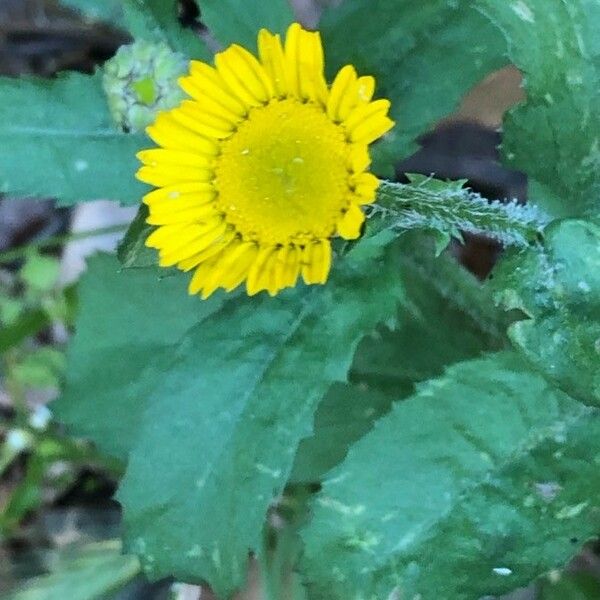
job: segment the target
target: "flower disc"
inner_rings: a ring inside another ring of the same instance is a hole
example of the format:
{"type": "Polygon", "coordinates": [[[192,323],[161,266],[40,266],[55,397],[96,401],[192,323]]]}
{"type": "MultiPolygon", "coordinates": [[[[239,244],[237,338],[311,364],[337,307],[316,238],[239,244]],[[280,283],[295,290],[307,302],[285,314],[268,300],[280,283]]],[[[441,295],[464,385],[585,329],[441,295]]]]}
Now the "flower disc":
{"type": "Polygon", "coordinates": [[[159,188],[143,198],[150,210],[149,223],[158,227],[146,244],[159,250],[161,265],[194,271],[189,291],[207,297],[220,287],[229,292],[244,282],[249,295],[266,290],[272,295],[295,284],[301,274],[306,284],[325,283],[331,266],[331,238],[337,235],[349,240],[358,237],[365,217],[360,207],[373,201],[379,180],[367,171],[370,163],[368,146],[394,125],[387,116],[389,101],[371,101],[375,85],[372,77],[358,77],[352,66],[343,67],[329,89],[323,75],[323,54],[319,34],[308,32],[295,23],[289,29],[284,47],[278,37],[264,30],[259,33],[259,59],[235,44],[215,57],[216,68],[194,61],[189,76],[180,79],[181,86],[192,97],[173,110],[161,114],[147,132],[162,147],[138,154],[144,165],[137,174],[140,179],[159,188]]]}

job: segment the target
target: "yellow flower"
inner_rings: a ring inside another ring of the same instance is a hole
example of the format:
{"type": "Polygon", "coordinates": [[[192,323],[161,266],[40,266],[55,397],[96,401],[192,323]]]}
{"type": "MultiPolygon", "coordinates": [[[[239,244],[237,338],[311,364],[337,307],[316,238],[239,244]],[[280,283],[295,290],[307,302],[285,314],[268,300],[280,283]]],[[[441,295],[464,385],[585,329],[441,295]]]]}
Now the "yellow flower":
{"type": "Polygon", "coordinates": [[[295,285],[300,275],[307,284],[323,284],[327,280],[332,259],[331,238],[337,235],[348,240],[358,238],[365,217],[360,207],[373,201],[380,181],[367,171],[370,164],[368,146],[394,125],[388,117],[389,101],[372,99],[375,85],[373,77],[358,77],[352,65],[342,68],[329,88],[325,80],[323,50],[319,34],[303,30],[297,23],[289,27],[284,46],[279,36],[262,29],[258,38],[259,58],[235,44],[215,56],[215,67],[192,60],[190,74],[178,80],[190,98],[173,110],[162,113],[146,132],[161,147],[141,152],[138,156],[143,164],[137,178],[158,188],[143,198],[149,209],[148,223],[159,227],[148,237],[147,245],[159,250],[160,266],[175,266],[184,271],[195,271],[189,286],[190,294],[201,293],[205,299],[220,287],[230,291],[245,282],[249,296],[266,289],[271,295],[295,285]]]}

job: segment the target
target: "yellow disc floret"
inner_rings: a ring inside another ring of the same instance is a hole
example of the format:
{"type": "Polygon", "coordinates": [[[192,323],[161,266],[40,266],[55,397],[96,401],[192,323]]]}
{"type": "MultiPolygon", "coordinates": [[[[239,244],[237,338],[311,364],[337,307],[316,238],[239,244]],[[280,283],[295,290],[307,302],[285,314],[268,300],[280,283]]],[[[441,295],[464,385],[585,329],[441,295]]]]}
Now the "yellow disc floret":
{"type": "Polygon", "coordinates": [[[192,62],[189,76],[180,79],[181,86],[192,98],[169,112],[162,113],[147,131],[160,147],[138,154],[144,164],[137,176],[158,188],[143,198],[150,210],[149,223],[158,227],[147,239],[147,245],[159,249],[161,266],[176,266],[185,271],[194,270],[189,291],[207,297],[220,287],[230,292],[244,282],[249,295],[266,290],[272,295],[295,284],[301,275],[306,284],[326,283],[331,264],[331,238],[337,235],[350,240],[358,237],[365,217],[360,206],[373,201],[379,181],[367,171],[370,164],[368,146],[394,125],[387,116],[389,101],[372,101],[375,81],[370,77],[358,77],[352,66],[343,67],[329,88],[323,76],[323,55],[320,37],[294,24],[289,28],[284,46],[278,37],[264,30],[259,33],[259,59],[235,44],[215,57],[215,68],[200,62],[192,62]]]}

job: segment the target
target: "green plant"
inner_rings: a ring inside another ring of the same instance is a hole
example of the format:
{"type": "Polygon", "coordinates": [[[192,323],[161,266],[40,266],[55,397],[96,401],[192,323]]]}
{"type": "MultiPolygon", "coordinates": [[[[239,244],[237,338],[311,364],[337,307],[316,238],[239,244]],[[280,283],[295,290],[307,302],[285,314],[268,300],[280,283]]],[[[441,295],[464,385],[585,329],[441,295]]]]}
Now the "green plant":
{"type": "MultiPolygon", "coordinates": [[[[23,475],[16,484],[4,491],[0,513],[0,539],[6,539],[15,534],[24,520],[43,505],[47,487],[55,497],[71,485],[76,478],[78,467],[93,465],[111,472],[119,472],[119,462],[95,453],[88,443],[65,436],[53,421],[51,412],[44,403],[44,399],[55,397],[64,377],[65,367],[65,352],[61,344],[42,343],[38,338],[48,333],[51,328],[71,326],[76,309],[73,288],[62,288],[59,284],[59,260],[55,257],[43,254],[33,245],[0,254],[0,347],[2,351],[0,366],[3,387],[9,395],[13,410],[0,418],[0,477],[9,472],[19,461],[23,462],[23,475]],[[22,260],[18,269],[4,269],[1,264],[17,260],[22,260]]],[[[42,245],[50,245],[52,240],[47,241],[42,245]]]]}
{"type": "MultiPolygon", "coordinates": [[[[373,171],[382,177],[413,150],[413,139],[451,111],[469,88],[494,70],[512,62],[525,74],[526,100],[507,115],[504,126],[504,158],[531,177],[531,205],[488,203],[456,182],[414,177],[409,184],[381,183],[361,239],[335,245],[336,260],[326,286],[298,286],[275,297],[218,293],[203,301],[185,292],[190,277],[157,267],[157,256],[143,244],[152,229],[142,207],[117,256],[94,256],[80,286],[76,333],[68,351],[64,391],[52,410],[73,434],[90,438],[100,451],[127,464],[117,497],[124,508],[125,549],[138,555],[147,575],[208,584],[224,599],[244,584],[252,552],[272,578],[284,562],[300,574],[296,593],[311,599],[447,598],[468,600],[508,592],[563,564],[600,530],[600,156],[600,3],[596,0],[432,1],[425,4],[398,0],[348,0],[325,14],[320,27],[332,73],[347,63],[376,76],[383,95],[391,100],[395,129],[376,147],[373,171]],[[488,234],[508,246],[489,280],[480,284],[444,251],[462,231],[488,234]]],[[[134,180],[136,151],[150,145],[142,133],[126,133],[113,124],[99,75],[65,74],[52,82],[0,80],[0,182],[5,191],[53,195],[66,204],[107,197],[138,205],[145,187],[134,180]]],[[[69,4],[105,17],[112,15],[136,37],[194,58],[210,61],[209,48],[176,21],[176,0],[126,0],[109,13],[97,2],[69,0],[69,4]]],[[[237,42],[251,48],[261,26],[283,33],[294,17],[286,1],[200,0],[203,21],[220,45],[237,42]]]]}

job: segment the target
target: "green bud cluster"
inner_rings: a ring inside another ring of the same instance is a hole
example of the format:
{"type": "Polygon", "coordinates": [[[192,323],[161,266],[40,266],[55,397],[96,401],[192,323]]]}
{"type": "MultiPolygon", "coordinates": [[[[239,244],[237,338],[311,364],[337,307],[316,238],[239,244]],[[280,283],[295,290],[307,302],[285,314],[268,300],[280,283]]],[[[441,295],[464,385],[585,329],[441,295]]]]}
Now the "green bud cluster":
{"type": "Polygon", "coordinates": [[[111,113],[117,125],[124,130],[133,132],[142,130],[154,121],[158,113],[176,106],[186,97],[177,84],[177,79],[186,72],[188,64],[184,56],[171,50],[167,44],[138,41],[120,48],[114,57],[105,63],[104,68],[103,83],[111,113]]]}

